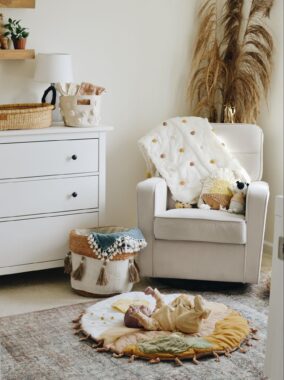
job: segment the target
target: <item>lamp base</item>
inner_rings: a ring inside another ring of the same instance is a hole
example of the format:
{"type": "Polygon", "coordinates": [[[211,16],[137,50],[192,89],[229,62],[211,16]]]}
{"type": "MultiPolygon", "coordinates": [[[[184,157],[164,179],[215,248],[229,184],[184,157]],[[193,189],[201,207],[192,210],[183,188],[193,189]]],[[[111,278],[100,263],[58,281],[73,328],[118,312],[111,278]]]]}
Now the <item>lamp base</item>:
{"type": "Polygon", "coordinates": [[[42,103],[47,103],[46,100],[47,97],[50,92],[51,92],[52,96],[50,104],[51,103],[53,105],[57,104],[56,103],[56,89],[54,84],[53,83],[45,90],[41,100],[42,103]]]}
{"type": "Polygon", "coordinates": [[[54,122],[62,122],[63,120],[60,111],[59,103],[58,102],[57,91],[54,83],[50,83],[52,84],[45,90],[41,100],[42,103],[49,103],[55,106],[53,111],[52,118],[54,122]],[[48,101],[46,100],[50,92],[51,94],[51,101],[48,101]]]}

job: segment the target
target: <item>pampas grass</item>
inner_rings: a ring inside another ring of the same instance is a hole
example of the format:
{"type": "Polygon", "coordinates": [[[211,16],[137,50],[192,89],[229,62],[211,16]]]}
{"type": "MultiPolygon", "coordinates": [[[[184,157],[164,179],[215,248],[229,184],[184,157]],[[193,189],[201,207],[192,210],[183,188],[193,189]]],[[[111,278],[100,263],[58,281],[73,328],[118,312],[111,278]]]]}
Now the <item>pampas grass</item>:
{"type": "Polygon", "coordinates": [[[193,75],[190,82],[189,89],[191,107],[193,115],[207,117],[212,121],[217,121],[218,115],[217,116],[218,109],[217,109],[219,94],[221,87],[222,78],[224,78],[225,72],[225,66],[220,56],[220,50],[217,39],[217,28],[218,24],[217,11],[217,5],[216,0],[206,0],[200,9],[198,16],[200,20],[198,32],[198,37],[195,48],[192,65],[193,65],[193,75]]]}
{"type": "Polygon", "coordinates": [[[235,109],[235,122],[255,123],[258,115],[262,96],[266,97],[269,87],[272,63],[273,39],[264,21],[269,15],[274,0],[251,0],[249,12],[246,18],[244,14],[245,0],[226,0],[220,18],[217,12],[217,0],[204,0],[198,15],[200,21],[197,39],[192,62],[192,75],[189,86],[189,95],[192,115],[207,117],[212,122],[221,121],[226,122],[224,108],[229,106],[235,109]],[[223,38],[218,41],[218,33],[222,29],[223,38]]]}

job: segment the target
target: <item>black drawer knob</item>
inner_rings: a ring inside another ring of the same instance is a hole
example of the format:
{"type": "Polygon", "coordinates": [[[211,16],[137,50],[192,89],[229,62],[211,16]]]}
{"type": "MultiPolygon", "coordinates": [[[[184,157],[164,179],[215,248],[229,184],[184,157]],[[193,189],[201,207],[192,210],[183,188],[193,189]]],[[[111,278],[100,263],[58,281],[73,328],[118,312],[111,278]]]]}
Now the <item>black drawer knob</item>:
{"type": "Polygon", "coordinates": [[[75,154],[73,154],[71,158],[73,159],[71,160],[77,160],[77,155],[75,154]]]}
{"type": "Polygon", "coordinates": [[[76,198],[78,196],[77,192],[73,192],[72,195],[72,197],[76,198]]]}

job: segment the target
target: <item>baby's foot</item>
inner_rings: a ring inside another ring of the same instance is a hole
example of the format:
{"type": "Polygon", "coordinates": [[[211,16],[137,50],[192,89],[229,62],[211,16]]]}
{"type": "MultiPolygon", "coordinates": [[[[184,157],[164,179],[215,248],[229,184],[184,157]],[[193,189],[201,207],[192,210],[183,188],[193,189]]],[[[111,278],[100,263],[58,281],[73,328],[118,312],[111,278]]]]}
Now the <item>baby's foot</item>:
{"type": "Polygon", "coordinates": [[[149,286],[150,287],[147,287],[144,291],[145,294],[148,295],[153,295],[154,293],[154,292],[153,288],[149,286]]]}

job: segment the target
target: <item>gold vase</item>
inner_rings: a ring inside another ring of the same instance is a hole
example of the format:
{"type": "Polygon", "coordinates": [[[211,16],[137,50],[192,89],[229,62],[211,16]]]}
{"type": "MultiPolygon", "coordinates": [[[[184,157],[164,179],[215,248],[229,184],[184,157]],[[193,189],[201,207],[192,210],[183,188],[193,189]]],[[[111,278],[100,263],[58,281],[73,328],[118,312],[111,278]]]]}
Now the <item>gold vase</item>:
{"type": "Polygon", "coordinates": [[[224,123],[235,123],[235,118],[236,110],[234,106],[229,105],[225,105],[224,108],[224,123]]]}

